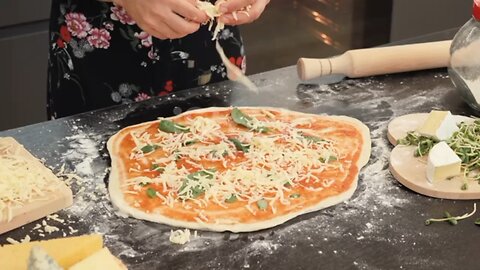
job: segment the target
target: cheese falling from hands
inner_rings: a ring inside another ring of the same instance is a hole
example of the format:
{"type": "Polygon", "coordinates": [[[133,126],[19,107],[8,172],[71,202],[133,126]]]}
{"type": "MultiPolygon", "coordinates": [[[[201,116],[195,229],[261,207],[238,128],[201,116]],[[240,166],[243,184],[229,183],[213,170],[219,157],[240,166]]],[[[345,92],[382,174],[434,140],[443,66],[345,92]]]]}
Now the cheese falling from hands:
{"type": "Polygon", "coordinates": [[[39,200],[44,199],[45,194],[59,189],[60,182],[45,175],[44,171],[46,169],[39,166],[19,153],[17,148],[10,145],[0,145],[0,221],[6,220],[8,223],[13,217],[13,208],[22,206],[24,204],[39,200]]]}
{"type": "MultiPolygon", "coordinates": [[[[216,24],[213,34],[212,40],[215,40],[216,44],[215,45],[217,51],[221,59],[227,70],[227,76],[230,80],[239,82],[245,86],[249,90],[258,93],[258,89],[254,83],[250,79],[244,75],[243,71],[235,65],[231,63],[225,54],[223,49],[220,45],[218,41],[218,35],[220,31],[224,29],[225,25],[221,22],[215,19],[222,15],[219,9],[220,5],[226,2],[225,0],[220,0],[215,3],[215,5],[206,1],[197,1],[197,7],[205,12],[209,18],[209,31],[211,31],[215,20],[216,24]]],[[[236,13],[234,11],[233,15],[236,20],[237,18],[236,13]]],[[[243,11],[247,13],[247,16],[249,12],[243,11]]]]}
{"type": "MultiPolygon", "coordinates": [[[[162,187],[163,192],[154,194],[167,206],[174,207],[174,203],[179,199],[183,200],[183,207],[189,207],[184,201],[191,200],[201,208],[212,203],[228,209],[228,199],[246,202],[246,208],[254,216],[258,210],[269,210],[275,213],[277,203],[288,206],[293,198],[288,196],[294,188],[301,187],[314,192],[330,186],[335,181],[331,179],[321,179],[315,175],[327,169],[342,169],[342,164],[334,160],[343,158],[337,151],[334,142],[327,140],[312,142],[303,135],[316,133],[308,128],[299,129],[297,125],[310,123],[311,119],[307,118],[290,122],[291,123],[275,120],[262,122],[252,118],[252,129],[242,129],[224,133],[219,124],[213,120],[201,117],[189,119],[185,125],[191,128],[187,133],[168,133],[160,131],[152,136],[145,136],[146,133],[131,133],[132,141],[136,144],[133,148],[130,156],[138,164],[148,162],[149,154],[138,150],[147,145],[155,144],[166,153],[166,158],[155,158],[152,162],[163,169],[158,176],[150,178],[145,176],[131,178],[124,182],[124,189],[129,193],[135,194],[141,191],[145,184],[155,184],[162,187]],[[231,162],[240,152],[229,138],[234,137],[249,147],[248,151],[241,153],[246,160],[231,166],[231,162]],[[177,166],[175,159],[167,158],[174,156],[180,157],[197,165],[193,171],[199,172],[194,176],[194,180],[187,181],[193,170],[177,166]],[[219,161],[223,170],[214,170],[201,164],[202,160],[219,161]],[[263,134],[253,131],[260,126],[277,130],[275,134],[263,134]],[[259,209],[256,204],[260,201],[265,201],[268,209],[259,209]],[[316,188],[301,185],[310,181],[317,183],[316,188]],[[194,190],[202,190],[202,196],[195,197],[194,190]],[[192,140],[198,143],[188,145],[192,140]]],[[[198,213],[199,221],[208,222],[208,217],[198,213]]]]}

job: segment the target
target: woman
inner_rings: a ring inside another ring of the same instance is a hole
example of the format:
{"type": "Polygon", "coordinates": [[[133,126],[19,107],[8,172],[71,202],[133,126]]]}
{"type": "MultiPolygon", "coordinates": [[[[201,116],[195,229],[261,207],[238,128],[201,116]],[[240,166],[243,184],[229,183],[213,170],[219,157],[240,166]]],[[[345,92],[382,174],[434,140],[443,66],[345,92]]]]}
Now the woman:
{"type": "MultiPolygon", "coordinates": [[[[142,100],[159,95],[166,95],[173,91],[219,81],[226,79],[226,71],[215,49],[212,33],[204,23],[208,20],[206,13],[197,8],[196,0],[116,0],[112,3],[102,2],[95,0],[53,0],[51,13],[48,85],[48,113],[50,119],[66,116],[112,105],[142,100]]],[[[229,0],[219,6],[222,13],[218,20],[228,25],[216,36],[230,61],[245,70],[245,55],[241,37],[236,25],[250,23],[260,16],[269,0],[229,0]],[[248,12],[236,12],[248,8],[248,12]]]]}

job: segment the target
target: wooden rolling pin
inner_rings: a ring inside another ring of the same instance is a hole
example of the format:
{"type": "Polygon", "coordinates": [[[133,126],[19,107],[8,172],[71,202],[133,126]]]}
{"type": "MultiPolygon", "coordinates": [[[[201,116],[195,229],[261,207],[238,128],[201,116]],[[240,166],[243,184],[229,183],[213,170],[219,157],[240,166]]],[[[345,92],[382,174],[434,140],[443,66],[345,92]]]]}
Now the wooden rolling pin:
{"type": "Polygon", "coordinates": [[[353,78],[385,74],[436,68],[445,67],[448,65],[450,56],[449,52],[451,40],[444,41],[413,44],[350,50],[341,55],[335,57],[318,59],[312,58],[300,58],[297,63],[297,70],[299,78],[303,80],[307,80],[326,75],[337,74],[342,74],[348,77],[353,78]]]}

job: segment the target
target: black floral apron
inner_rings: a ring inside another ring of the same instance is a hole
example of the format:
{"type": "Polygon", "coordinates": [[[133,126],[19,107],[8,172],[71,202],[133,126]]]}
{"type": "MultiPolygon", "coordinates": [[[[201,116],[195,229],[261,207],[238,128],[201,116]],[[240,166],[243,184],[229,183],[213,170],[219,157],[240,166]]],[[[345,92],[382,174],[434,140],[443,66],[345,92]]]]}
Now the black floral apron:
{"type": "MultiPolygon", "coordinates": [[[[159,95],[167,95],[174,91],[193,87],[226,79],[226,70],[215,49],[215,44],[212,40],[212,32],[208,30],[208,26],[202,26],[199,31],[180,39],[170,40],[159,40],[142,31],[124,9],[115,5],[95,0],[53,0],[52,5],[50,28],[50,41],[48,75],[48,118],[57,118],[113,105],[143,100],[159,95]]],[[[245,70],[245,57],[243,44],[238,29],[234,27],[227,27],[217,36],[231,62],[245,70]]]]}

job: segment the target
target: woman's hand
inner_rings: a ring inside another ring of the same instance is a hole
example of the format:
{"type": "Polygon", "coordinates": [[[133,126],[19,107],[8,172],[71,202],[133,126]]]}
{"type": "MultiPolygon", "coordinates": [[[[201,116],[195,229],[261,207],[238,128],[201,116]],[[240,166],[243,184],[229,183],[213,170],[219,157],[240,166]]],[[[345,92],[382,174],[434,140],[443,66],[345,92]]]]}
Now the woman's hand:
{"type": "Polygon", "coordinates": [[[239,25],[253,22],[260,17],[270,0],[228,0],[227,2],[220,5],[220,10],[224,15],[220,16],[219,19],[222,22],[228,25],[239,25]],[[232,12],[236,12],[236,19],[232,12]]]}
{"type": "Polygon", "coordinates": [[[123,7],[126,11],[136,22],[139,27],[146,32],[160,39],[173,39],[180,38],[197,31],[202,23],[208,19],[205,13],[196,7],[196,0],[114,0],[115,4],[123,7]]]}

